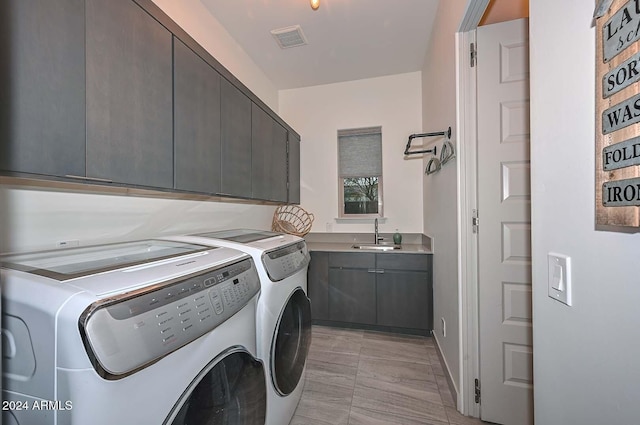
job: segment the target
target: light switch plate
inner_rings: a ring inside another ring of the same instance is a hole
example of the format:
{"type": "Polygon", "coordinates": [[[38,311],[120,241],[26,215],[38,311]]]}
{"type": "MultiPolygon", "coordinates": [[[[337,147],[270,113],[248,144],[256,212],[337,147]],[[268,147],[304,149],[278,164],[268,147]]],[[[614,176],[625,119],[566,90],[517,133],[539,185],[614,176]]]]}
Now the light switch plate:
{"type": "Polygon", "coordinates": [[[571,287],[571,258],[567,255],[550,252],[548,255],[548,296],[569,306],[572,306],[571,287]]]}

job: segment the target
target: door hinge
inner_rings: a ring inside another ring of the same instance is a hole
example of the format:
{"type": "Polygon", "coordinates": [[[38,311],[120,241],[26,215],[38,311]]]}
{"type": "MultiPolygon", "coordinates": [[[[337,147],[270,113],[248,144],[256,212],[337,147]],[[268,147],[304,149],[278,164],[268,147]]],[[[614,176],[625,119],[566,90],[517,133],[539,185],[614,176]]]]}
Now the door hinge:
{"type": "Polygon", "coordinates": [[[476,50],[475,43],[471,43],[470,46],[470,65],[471,67],[475,67],[476,60],[477,56],[477,52],[476,50]]]}
{"type": "Polygon", "coordinates": [[[479,213],[477,209],[473,209],[472,214],[472,229],[473,233],[478,233],[479,229],[479,213]]]}
{"type": "Polygon", "coordinates": [[[479,378],[478,380],[476,377],[475,382],[475,403],[480,403],[481,399],[481,394],[479,378]]]}

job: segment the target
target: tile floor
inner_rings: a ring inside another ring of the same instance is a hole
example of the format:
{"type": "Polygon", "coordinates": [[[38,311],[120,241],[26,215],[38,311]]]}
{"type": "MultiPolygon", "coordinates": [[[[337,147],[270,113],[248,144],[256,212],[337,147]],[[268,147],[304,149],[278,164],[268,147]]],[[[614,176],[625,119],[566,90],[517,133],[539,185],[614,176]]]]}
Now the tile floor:
{"type": "Polygon", "coordinates": [[[457,412],[432,338],[358,330],[313,326],[311,348],[307,362],[305,387],[302,396],[290,425],[454,425],[479,425],[484,423],[480,420],[463,416],[457,412]]]}

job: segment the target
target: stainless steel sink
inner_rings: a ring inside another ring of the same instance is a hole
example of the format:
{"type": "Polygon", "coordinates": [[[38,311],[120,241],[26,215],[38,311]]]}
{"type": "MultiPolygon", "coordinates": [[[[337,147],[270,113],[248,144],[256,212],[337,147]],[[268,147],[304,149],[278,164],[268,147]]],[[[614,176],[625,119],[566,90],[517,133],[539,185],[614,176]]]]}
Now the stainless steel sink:
{"type": "Polygon", "coordinates": [[[393,244],[356,244],[351,247],[355,249],[365,250],[388,251],[401,249],[401,245],[393,244]]]}

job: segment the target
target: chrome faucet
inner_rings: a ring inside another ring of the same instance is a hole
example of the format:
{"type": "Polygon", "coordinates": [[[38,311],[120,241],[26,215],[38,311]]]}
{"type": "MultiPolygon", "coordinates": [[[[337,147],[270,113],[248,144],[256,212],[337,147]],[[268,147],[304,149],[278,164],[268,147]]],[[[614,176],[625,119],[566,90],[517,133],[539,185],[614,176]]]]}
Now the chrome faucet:
{"type": "Polygon", "coordinates": [[[378,218],[375,218],[374,223],[374,244],[379,244],[381,240],[385,239],[381,237],[379,235],[378,221],[378,218]]]}

